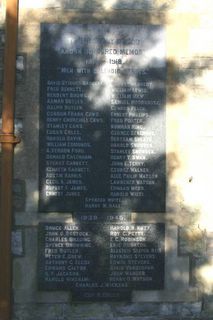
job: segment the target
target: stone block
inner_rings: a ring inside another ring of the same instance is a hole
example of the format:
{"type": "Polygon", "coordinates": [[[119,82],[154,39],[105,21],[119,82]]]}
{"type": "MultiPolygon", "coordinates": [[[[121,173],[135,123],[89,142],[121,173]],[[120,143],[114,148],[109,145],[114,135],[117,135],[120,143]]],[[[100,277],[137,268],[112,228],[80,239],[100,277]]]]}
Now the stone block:
{"type": "Polygon", "coordinates": [[[24,116],[24,119],[19,118],[18,121],[21,122],[21,128],[17,123],[17,128],[15,128],[16,135],[21,136],[21,143],[17,145],[15,149],[14,166],[14,172],[15,178],[20,179],[34,178],[37,177],[38,155],[38,151],[37,146],[38,142],[38,130],[37,125],[38,119],[33,117],[28,118],[24,116]]]}
{"type": "Polygon", "coordinates": [[[208,232],[207,235],[207,256],[213,256],[213,232],[208,232]]]}
{"type": "Polygon", "coordinates": [[[12,252],[14,256],[22,256],[24,255],[23,238],[23,234],[22,230],[18,229],[20,230],[16,230],[12,231],[12,252]]]}
{"type": "Polygon", "coordinates": [[[25,81],[26,75],[26,54],[21,53],[17,55],[16,60],[16,78],[17,84],[23,83],[25,81]]]}
{"type": "Polygon", "coordinates": [[[4,85],[3,84],[3,68],[0,67],[0,86],[4,85]]]}
{"type": "Polygon", "coordinates": [[[213,295],[205,295],[204,297],[203,310],[206,314],[211,314],[212,316],[213,312],[213,295]]]}
{"type": "Polygon", "coordinates": [[[4,64],[3,66],[4,62],[4,49],[0,47],[0,66],[3,70],[4,64]]]}
{"type": "Polygon", "coordinates": [[[79,319],[83,318],[90,319],[111,319],[113,318],[113,314],[112,309],[110,305],[106,303],[92,303],[90,304],[74,304],[67,308],[66,312],[68,319],[70,318],[79,319]]]}
{"type": "Polygon", "coordinates": [[[111,6],[112,9],[118,9],[125,10],[123,9],[132,10],[149,10],[154,8],[155,6],[155,0],[150,0],[136,1],[126,0],[128,1],[122,0],[121,1],[117,1],[113,4],[111,6]]]}
{"type": "Polygon", "coordinates": [[[171,225],[167,224],[166,235],[166,246],[165,250],[166,250],[165,273],[166,277],[165,278],[165,289],[169,291],[174,291],[175,294],[179,290],[181,293],[180,297],[182,300],[182,292],[189,287],[189,262],[188,258],[177,257],[178,241],[177,243],[178,235],[178,230],[176,226],[171,225]]]}
{"type": "Polygon", "coordinates": [[[179,254],[182,255],[187,255],[191,254],[198,257],[206,254],[206,240],[205,231],[200,229],[198,226],[192,226],[190,227],[183,227],[179,228],[179,254]]]}
{"type": "Polygon", "coordinates": [[[14,179],[13,184],[13,202],[14,210],[18,212],[20,212],[25,211],[26,193],[26,185],[24,180],[16,179],[14,179]]]}
{"type": "Polygon", "coordinates": [[[142,291],[134,291],[132,297],[132,301],[135,303],[144,303],[148,302],[150,303],[154,301],[158,302],[159,303],[164,303],[169,302],[167,303],[172,303],[185,302],[183,301],[189,302],[193,301],[197,302],[199,298],[200,299],[197,288],[192,288],[186,289],[181,291],[179,287],[177,291],[175,291],[175,289],[171,290],[157,291],[146,291],[148,292],[142,291]]]}
{"type": "Polygon", "coordinates": [[[5,32],[4,27],[3,29],[1,25],[0,27],[0,48],[3,48],[5,44],[5,32]]]}
{"type": "Polygon", "coordinates": [[[64,317],[63,313],[63,309],[64,305],[62,304],[26,304],[18,305],[20,304],[15,304],[13,312],[13,320],[38,320],[42,319],[49,320],[64,320],[68,319],[64,317]]]}
{"type": "MultiPolygon", "coordinates": [[[[34,5],[28,0],[21,0],[20,3],[20,8],[29,8],[35,7],[46,8],[55,7],[53,8],[69,9],[94,10],[94,9],[98,10],[103,9],[110,9],[108,8],[115,9],[127,9],[134,10],[139,9],[137,10],[146,9],[152,9],[157,1],[153,0],[143,0],[139,1],[133,0],[135,1],[127,0],[128,1],[123,0],[117,1],[110,3],[106,3],[110,1],[90,0],[89,1],[83,0],[77,0],[79,1],[73,0],[68,1],[64,0],[60,1],[60,3],[51,1],[52,0],[38,1],[39,2],[34,5]]],[[[164,4],[169,1],[162,1],[164,4]]]]}
{"type": "Polygon", "coordinates": [[[26,208],[26,212],[37,212],[38,208],[38,181],[36,180],[28,179],[26,180],[27,190],[26,208]]]}
{"type": "Polygon", "coordinates": [[[145,316],[154,317],[160,316],[165,317],[171,317],[175,315],[180,317],[183,316],[197,316],[201,314],[202,304],[200,300],[199,302],[191,303],[190,302],[186,303],[164,303],[160,304],[158,303],[154,303],[132,304],[128,304],[121,306],[115,307],[115,314],[120,317],[123,316],[140,317],[138,316],[147,317],[145,316]]]}
{"type": "Polygon", "coordinates": [[[97,0],[63,0],[59,2],[50,0],[37,1],[35,5],[28,0],[20,0],[20,9],[27,8],[54,8],[78,10],[90,11],[97,10],[117,9],[124,10],[126,9],[131,10],[167,10],[174,7],[173,1],[169,0],[129,0],[111,1],[103,0],[105,1],[97,0]]]}
{"type": "Polygon", "coordinates": [[[14,313],[13,320],[38,320],[42,319],[49,320],[63,320],[74,319],[78,320],[83,319],[91,320],[98,319],[114,319],[111,310],[110,306],[106,304],[99,305],[95,304],[85,305],[71,305],[63,303],[47,304],[36,304],[30,303],[32,304],[15,304],[14,309],[14,313]]]}
{"type": "Polygon", "coordinates": [[[114,307],[114,311],[117,316],[147,316],[145,315],[154,316],[159,315],[160,309],[161,307],[159,303],[145,303],[147,302],[144,303],[120,304],[114,307]]]}
{"type": "Polygon", "coordinates": [[[196,282],[196,286],[200,289],[200,291],[204,293],[202,294],[211,295],[209,296],[213,295],[213,260],[212,256],[204,256],[206,257],[197,258],[194,263],[195,263],[194,270],[194,278],[196,282]]]}
{"type": "Polygon", "coordinates": [[[192,303],[174,304],[173,306],[173,310],[172,314],[175,315],[181,315],[179,316],[184,317],[193,316],[191,317],[199,316],[201,314],[202,308],[202,302],[200,301],[201,302],[192,303]]]}
{"type": "MultiPolygon", "coordinates": [[[[29,291],[35,287],[36,285],[36,257],[37,247],[36,230],[33,228],[27,228],[26,227],[24,236],[25,242],[25,256],[22,258],[18,258],[14,260],[13,276],[14,280],[14,289],[18,290],[16,291],[15,296],[18,295],[20,290],[25,292],[29,291]]],[[[23,298],[28,299],[29,293],[23,298]]]]}
{"type": "Polygon", "coordinates": [[[25,117],[24,131],[27,132],[27,136],[26,134],[24,138],[25,154],[25,163],[26,169],[25,171],[27,180],[28,179],[36,179],[38,175],[38,156],[39,152],[38,147],[38,136],[39,132],[38,125],[38,118],[34,116],[30,117],[25,117]]]}

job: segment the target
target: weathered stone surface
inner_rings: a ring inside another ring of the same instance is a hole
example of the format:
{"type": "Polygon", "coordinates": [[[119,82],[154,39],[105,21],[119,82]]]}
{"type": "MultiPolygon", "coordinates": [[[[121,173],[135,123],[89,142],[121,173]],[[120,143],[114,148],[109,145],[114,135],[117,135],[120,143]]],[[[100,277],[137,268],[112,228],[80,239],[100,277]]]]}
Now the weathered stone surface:
{"type": "Polygon", "coordinates": [[[212,315],[213,313],[213,295],[208,295],[204,296],[204,306],[205,314],[210,315],[212,315]]]}
{"type": "Polygon", "coordinates": [[[67,304],[62,304],[56,303],[58,304],[31,304],[15,305],[14,312],[14,320],[33,320],[42,319],[53,320],[84,319],[114,319],[113,315],[111,311],[111,307],[105,304],[101,305],[102,304],[81,305],[75,306],[76,305],[71,306],[67,304]]]}
{"type": "Polygon", "coordinates": [[[22,53],[23,54],[17,54],[16,61],[16,77],[17,85],[24,82],[26,77],[26,55],[22,53]]]}
{"type": "Polygon", "coordinates": [[[175,303],[185,301],[185,302],[198,301],[199,299],[199,295],[198,291],[196,287],[188,289],[187,288],[183,286],[182,291],[180,286],[180,284],[176,291],[175,292],[175,288],[169,290],[159,291],[137,291],[133,292],[133,296],[132,298],[134,302],[138,302],[142,303],[156,301],[160,303],[172,302],[175,303]]]}
{"type": "Polygon", "coordinates": [[[207,232],[207,255],[209,256],[213,256],[213,232],[209,232],[208,234],[207,232]]]}
{"type": "MultiPolygon", "coordinates": [[[[126,1],[122,0],[113,2],[112,3],[108,1],[92,0],[87,1],[85,0],[68,0],[70,1],[63,0],[59,2],[58,1],[50,0],[46,0],[44,1],[38,1],[38,3],[34,6],[37,7],[44,8],[53,7],[58,8],[58,7],[66,9],[77,9],[92,10],[96,9],[96,10],[112,8],[119,9],[129,9],[133,10],[142,9],[151,9],[155,6],[157,6],[157,2],[159,2],[160,1],[150,0],[135,0],[131,1],[131,0],[126,1]]],[[[20,7],[22,8],[27,7],[31,7],[33,6],[29,1],[25,0],[21,0],[20,3],[20,7]]],[[[169,1],[162,1],[161,5],[162,9],[167,3],[168,6],[169,1]]]]}
{"type": "Polygon", "coordinates": [[[18,179],[14,179],[13,186],[13,200],[14,210],[19,212],[24,211],[25,211],[26,192],[26,188],[25,181],[18,179]]]}
{"type": "MultiPolygon", "coordinates": [[[[188,258],[179,257],[178,258],[176,254],[178,249],[177,236],[178,232],[177,227],[172,225],[168,225],[167,227],[166,240],[166,252],[167,250],[165,269],[166,278],[165,279],[165,289],[166,289],[170,292],[181,292],[187,288],[189,283],[189,273],[188,275],[189,267],[189,262],[188,258]]],[[[183,299],[181,298],[182,294],[180,294],[180,299],[183,299]]],[[[160,297],[161,293],[159,293],[160,297]]]]}
{"type": "Polygon", "coordinates": [[[205,236],[189,226],[198,224],[212,232],[212,207],[210,199],[212,182],[212,156],[210,151],[212,143],[212,42],[212,1],[185,1],[181,0],[173,1],[150,0],[132,1],[62,1],[54,0],[36,1],[22,0],[20,13],[19,52],[26,52],[27,56],[26,81],[17,87],[16,113],[24,119],[23,149],[18,149],[15,158],[15,178],[26,180],[26,206],[24,212],[16,212],[16,224],[25,226],[25,256],[14,258],[14,320],[81,320],[109,319],[120,320],[167,320],[212,319],[212,281],[211,274],[212,266],[210,260],[213,254],[211,233],[207,234],[207,250],[205,250],[205,236]],[[38,148],[39,80],[39,39],[41,22],[85,23],[125,23],[166,24],[168,58],[171,70],[168,79],[167,115],[168,129],[167,147],[168,155],[168,173],[167,212],[165,216],[156,213],[148,216],[144,213],[138,214],[142,222],[145,216],[146,222],[164,221],[168,225],[173,224],[184,227],[179,232],[179,248],[177,241],[178,236],[176,227],[168,228],[166,247],[166,279],[164,292],[134,292],[132,304],[108,304],[72,305],[69,293],[59,292],[38,292],[37,287],[36,255],[37,247],[36,227],[39,221],[47,221],[52,219],[66,221],[71,215],[61,215],[57,213],[47,215],[37,214],[38,156],[38,148]],[[190,263],[188,257],[178,257],[178,252],[182,255],[193,254],[196,258],[195,269],[204,271],[206,283],[198,273],[194,282],[202,293],[207,288],[210,295],[205,297],[203,307],[205,311],[201,314],[201,300],[195,288],[190,288],[190,263]],[[22,11],[24,7],[32,7],[36,10],[22,11]],[[47,7],[44,11],[35,9],[35,7],[47,7]],[[157,13],[156,8],[160,9],[157,13]]]}
{"type": "Polygon", "coordinates": [[[1,49],[4,48],[5,40],[5,32],[4,27],[0,25],[0,47],[1,49]]]}
{"type": "MultiPolygon", "coordinates": [[[[24,290],[26,295],[27,290],[28,291],[33,290],[34,287],[35,289],[36,283],[36,255],[37,247],[36,230],[32,228],[27,228],[29,229],[25,229],[25,257],[15,259],[14,264],[14,271],[13,275],[14,279],[14,288],[17,290],[15,296],[20,294],[19,293],[19,292],[24,290]]],[[[24,296],[26,300],[29,298],[29,294],[24,296]]]]}
{"type": "Polygon", "coordinates": [[[115,307],[115,311],[117,315],[132,316],[145,315],[150,315],[148,316],[160,314],[159,313],[160,306],[159,304],[149,303],[142,303],[144,304],[138,303],[135,303],[131,304],[122,304],[115,307]]]}
{"type": "Polygon", "coordinates": [[[36,126],[36,122],[37,118],[31,117],[28,118],[26,116],[23,121],[23,133],[21,136],[21,143],[18,145],[16,147],[15,159],[14,164],[15,178],[19,179],[23,179],[24,176],[25,180],[29,178],[31,179],[36,177],[38,160],[37,162],[38,152],[37,148],[38,134],[38,129],[36,126]]]}
{"type": "Polygon", "coordinates": [[[193,226],[189,227],[183,227],[179,228],[179,254],[181,255],[192,254],[195,256],[200,256],[205,255],[206,251],[206,240],[205,231],[200,229],[198,226],[193,226]]]}
{"type": "Polygon", "coordinates": [[[24,252],[23,241],[23,235],[22,230],[14,230],[16,231],[12,231],[12,252],[14,256],[23,256],[24,252]]]}
{"type": "Polygon", "coordinates": [[[3,69],[1,67],[0,72],[0,85],[3,85],[3,69]]]}
{"type": "Polygon", "coordinates": [[[109,304],[105,303],[95,303],[93,304],[71,305],[71,307],[67,308],[67,312],[68,318],[71,317],[69,318],[73,317],[77,319],[80,318],[86,318],[90,319],[94,318],[101,319],[112,319],[113,317],[113,312],[112,308],[109,304]]]}
{"type": "Polygon", "coordinates": [[[183,317],[190,316],[199,316],[201,312],[202,306],[202,302],[196,302],[198,303],[193,303],[189,304],[185,303],[177,305],[174,304],[173,306],[173,310],[172,314],[178,314],[183,317]]]}
{"type": "Polygon", "coordinates": [[[38,190],[37,192],[38,185],[38,181],[36,180],[31,179],[27,179],[26,181],[27,189],[27,195],[26,208],[26,212],[33,212],[34,214],[37,213],[38,207],[38,190]]]}
{"type": "Polygon", "coordinates": [[[178,303],[174,304],[170,303],[161,303],[163,304],[156,303],[152,303],[134,304],[119,306],[115,307],[115,311],[119,316],[123,315],[124,316],[158,316],[156,315],[163,316],[171,316],[175,315],[182,316],[193,316],[200,315],[201,311],[202,304],[201,302],[198,302],[194,303],[178,303]]]}
{"type": "Polygon", "coordinates": [[[26,305],[22,304],[24,305],[16,305],[15,304],[13,320],[36,320],[40,319],[55,320],[64,320],[67,318],[64,318],[63,313],[63,305],[59,304],[45,305],[46,304],[41,305],[33,304],[26,305]]]}
{"type": "Polygon", "coordinates": [[[68,310],[66,305],[62,304],[57,304],[53,305],[47,304],[42,305],[42,304],[33,305],[29,304],[30,305],[15,305],[14,311],[14,315],[13,320],[38,320],[42,319],[53,320],[71,320],[69,319],[78,320],[96,320],[103,319],[110,320],[108,319],[119,320],[203,320],[212,319],[206,315],[204,316],[199,315],[189,316],[174,315],[172,316],[141,316],[137,317],[131,316],[119,316],[115,314],[113,316],[110,314],[106,314],[104,318],[100,315],[93,316],[89,314],[80,316],[73,315],[72,312],[73,308],[71,306],[68,310]]]}

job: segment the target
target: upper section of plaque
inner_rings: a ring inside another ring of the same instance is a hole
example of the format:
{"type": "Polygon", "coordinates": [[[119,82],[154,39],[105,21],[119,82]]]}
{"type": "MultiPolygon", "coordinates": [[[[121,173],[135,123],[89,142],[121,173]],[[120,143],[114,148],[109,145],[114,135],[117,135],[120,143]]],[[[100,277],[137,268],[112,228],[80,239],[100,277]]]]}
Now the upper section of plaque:
{"type": "Polygon", "coordinates": [[[165,81],[166,77],[165,54],[165,37],[164,30],[161,26],[94,25],[41,24],[41,29],[40,116],[40,211],[85,212],[120,212],[124,211],[149,212],[165,212],[165,81]]]}
{"type": "Polygon", "coordinates": [[[41,48],[42,55],[46,53],[49,57],[45,63],[45,67],[52,65],[53,61],[61,62],[69,64],[75,60],[75,65],[81,67],[81,63],[82,56],[89,59],[86,64],[96,64],[96,68],[94,72],[98,73],[100,67],[108,67],[114,64],[109,59],[117,59],[120,63],[114,63],[119,65],[119,69],[123,71],[127,68],[134,67],[134,69],[138,68],[157,67],[165,67],[165,42],[164,27],[158,26],[110,25],[90,25],[41,24],[42,39],[41,48]]]}

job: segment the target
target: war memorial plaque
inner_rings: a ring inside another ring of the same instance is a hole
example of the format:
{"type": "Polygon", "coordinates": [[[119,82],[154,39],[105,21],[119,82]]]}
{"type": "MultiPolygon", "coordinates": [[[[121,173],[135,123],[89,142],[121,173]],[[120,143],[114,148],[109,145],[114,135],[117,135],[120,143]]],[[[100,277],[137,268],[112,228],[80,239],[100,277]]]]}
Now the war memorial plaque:
{"type": "Polygon", "coordinates": [[[39,228],[39,251],[38,268],[39,288],[42,290],[68,290],[72,292],[73,300],[80,301],[130,300],[132,291],[135,290],[159,290],[164,288],[164,259],[165,251],[164,247],[165,233],[165,224],[125,223],[74,223],[70,224],[60,223],[40,223],[39,228]]]}
{"type": "Polygon", "coordinates": [[[40,166],[39,170],[40,186],[39,210],[45,212],[55,211],[62,212],[119,212],[123,211],[148,212],[165,212],[165,83],[166,73],[165,50],[165,36],[163,27],[150,25],[143,26],[123,25],[107,25],[41,24],[41,42],[40,57],[41,61],[40,76],[40,166]]]}

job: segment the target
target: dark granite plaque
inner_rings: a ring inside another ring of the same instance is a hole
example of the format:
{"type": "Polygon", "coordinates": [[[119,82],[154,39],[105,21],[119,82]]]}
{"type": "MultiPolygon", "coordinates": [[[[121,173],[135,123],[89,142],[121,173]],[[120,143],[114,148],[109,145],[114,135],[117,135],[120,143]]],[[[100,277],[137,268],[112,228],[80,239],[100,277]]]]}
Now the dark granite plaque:
{"type": "Polygon", "coordinates": [[[161,26],[85,25],[41,24],[41,32],[40,113],[40,211],[55,211],[68,212],[72,211],[91,212],[141,211],[152,212],[165,212],[165,79],[166,75],[165,58],[165,39],[164,30],[161,26]]]}
{"type": "Polygon", "coordinates": [[[104,223],[80,223],[82,224],[42,223],[39,226],[39,270],[38,274],[39,280],[39,288],[42,290],[70,290],[73,295],[73,299],[81,301],[90,300],[126,300],[130,299],[132,290],[156,290],[163,289],[164,285],[164,254],[165,228],[164,224],[150,224],[138,223],[134,224],[130,223],[116,223],[112,224],[104,223]]]}

